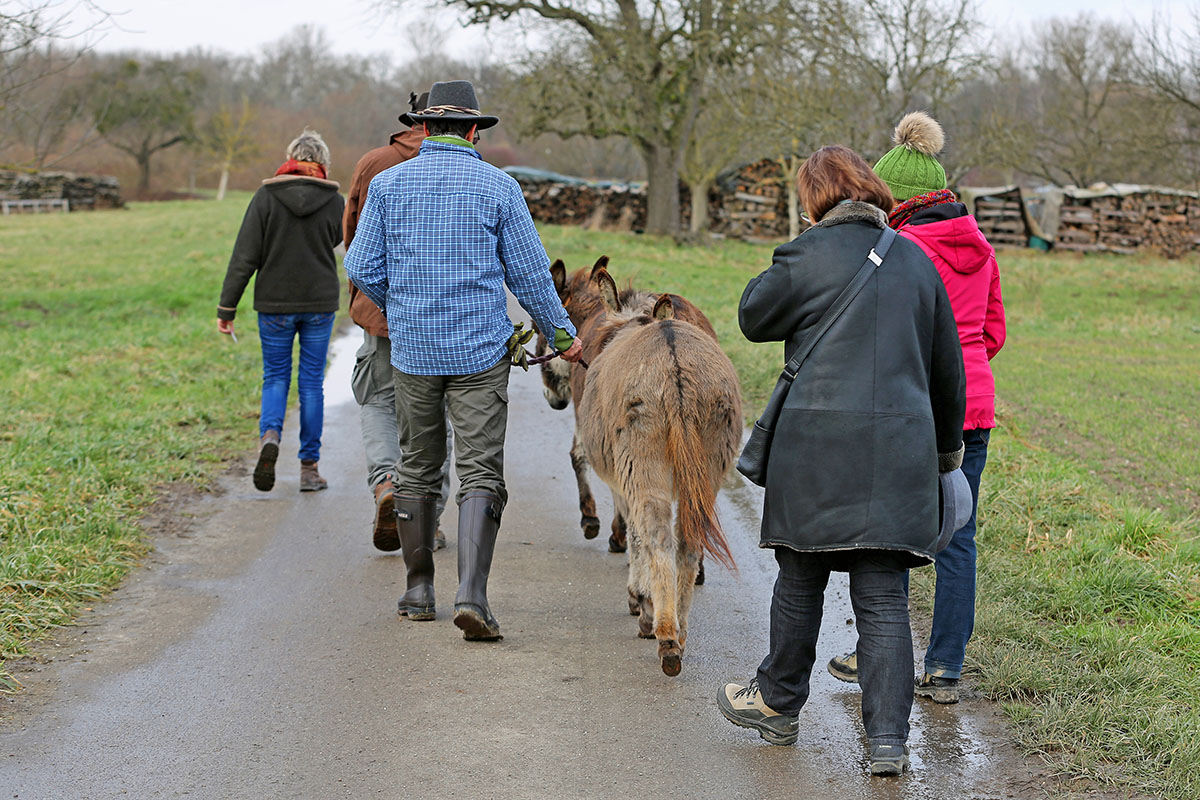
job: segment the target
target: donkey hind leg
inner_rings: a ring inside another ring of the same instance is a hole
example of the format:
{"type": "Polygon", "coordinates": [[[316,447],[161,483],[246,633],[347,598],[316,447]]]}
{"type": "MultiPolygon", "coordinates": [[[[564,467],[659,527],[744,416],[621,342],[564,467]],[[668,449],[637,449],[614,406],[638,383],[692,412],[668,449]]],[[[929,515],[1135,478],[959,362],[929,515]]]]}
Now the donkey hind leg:
{"type": "Polygon", "coordinates": [[[653,604],[654,626],[653,631],[658,644],[658,654],[663,672],[670,676],[678,675],[682,667],[682,648],[679,638],[678,613],[678,572],[676,562],[676,539],[672,521],[672,504],[668,496],[649,496],[630,503],[629,524],[645,550],[645,561],[649,567],[650,597],[653,604]]]}
{"type": "Polygon", "coordinates": [[[580,523],[585,539],[593,539],[598,536],[600,528],[600,522],[597,516],[595,500],[587,477],[588,463],[585,451],[576,433],[570,452],[571,463],[577,482],[581,519],[580,523]]]}
{"type": "Polygon", "coordinates": [[[679,640],[681,649],[686,646],[690,607],[693,599],[695,586],[700,584],[699,574],[703,568],[702,551],[689,547],[682,539],[678,538],[677,560],[679,640]]]}
{"type": "Polygon", "coordinates": [[[608,543],[608,548],[611,553],[622,553],[626,551],[628,540],[628,527],[625,515],[621,513],[617,512],[614,516],[611,527],[612,531],[608,543]]]}

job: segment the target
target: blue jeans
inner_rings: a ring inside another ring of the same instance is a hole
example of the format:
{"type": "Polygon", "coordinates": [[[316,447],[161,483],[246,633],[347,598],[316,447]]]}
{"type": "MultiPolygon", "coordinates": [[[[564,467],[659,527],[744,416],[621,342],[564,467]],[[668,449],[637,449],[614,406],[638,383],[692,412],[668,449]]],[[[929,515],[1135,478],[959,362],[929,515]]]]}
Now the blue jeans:
{"type": "Polygon", "coordinates": [[[933,621],[929,643],[925,657],[925,671],[933,677],[961,678],[966,646],[973,632],[975,613],[976,575],[976,517],[981,476],[985,466],[990,433],[987,428],[963,431],[965,451],[962,467],[973,494],[973,508],[968,522],[955,533],[949,545],[936,556],[936,584],[933,621]]]}
{"type": "Polygon", "coordinates": [[[901,554],[880,550],[802,553],[779,546],[774,550],[779,567],[770,613],[770,651],[756,673],[765,703],[778,713],[797,714],[809,697],[809,683],[822,616],[825,589],[831,571],[849,572],[850,592],[859,638],[857,651],[864,727],[871,744],[902,744],[907,741],[914,688],[911,675],[912,641],[905,581],[908,572],[901,554]]]}
{"type": "Polygon", "coordinates": [[[299,456],[300,460],[317,461],[319,457],[323,420],[323,384],[328,348],[334,320],[334,312],[318,313],[272,314],[259,313],[258,321],[263,358],[263,382],[260,424],[260,436],[268,430],[282,431],[291,379],[293,342],[298,333],[300,344],[298,371],[298,389],[300,412],[300,445],[299,456]]]}

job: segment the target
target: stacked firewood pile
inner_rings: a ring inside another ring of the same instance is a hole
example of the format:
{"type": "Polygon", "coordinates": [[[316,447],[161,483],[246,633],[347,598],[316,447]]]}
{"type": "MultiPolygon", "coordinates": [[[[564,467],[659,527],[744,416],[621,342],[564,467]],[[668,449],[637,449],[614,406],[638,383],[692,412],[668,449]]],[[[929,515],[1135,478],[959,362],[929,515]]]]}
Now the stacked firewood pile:
{"type": "Polygon", "coordinates": [[[527,168],[511,167],[507,170],[520,184],[531,214],[536,221],[551,224],[585,226],[592,229],[639,230],[644,229],[646,214],[646,198],[644,185],[609,182],[594,182],[527,168]]]}
{"type": "Polygon", "coordinates": [[[1147,248],[1159,250],[1168,257],[1179,257],[1200,246],[1200,194],[1153,188],[1115,188],[1110,192],[1064,190],[1060,208],[1055,243],[1057,249],[1087,252],[1107,252],[1129,254],[1147,248]]]}
{"type": "Polygon", "coordinates": [[[994,247],[1028,247],[1031,232],[1024,200],[1019,187],[1009,186],[995,189],[962,188],[959,194],[975,217],[982,233],[994,247]]]}
{"type": "Polygon", "coordinates": [[[71,211],[124,207],[119,184],[115,176],[87,175],[64,172],[27,173],[13,170],[0,170],[0,198],[19,200],[67,199],[71,211]]]}
{"type": "Polygon", "coordinates": [[[770,159],[763,159],[732,170],[719,177],[708,199],[712,231],[734,238],[751,239],[775,239],[786,238],[788,231],[787,195],[780,162],[770,159]]]}
{"type": "MultiPolygon", "coordinates": [[[[579,225],[594,229],[639,231],[644,228],[646,213],[645,185],[590,181],[522,167],[511,167],[506,170],[519,182],[534,220],[548,224],[579,225]]],[[[777,161],[767,159],[727,172],[718,179],[707,197],[711,231],[733,238],[753,238],[776,239],[786,237],[788,225],[787,199],[781,179],[782,171],[777,161]]],[[[680,208],[683,227],[687,227],[691,211],[690,195],[685,186],[680,184],[680,208]]]]}

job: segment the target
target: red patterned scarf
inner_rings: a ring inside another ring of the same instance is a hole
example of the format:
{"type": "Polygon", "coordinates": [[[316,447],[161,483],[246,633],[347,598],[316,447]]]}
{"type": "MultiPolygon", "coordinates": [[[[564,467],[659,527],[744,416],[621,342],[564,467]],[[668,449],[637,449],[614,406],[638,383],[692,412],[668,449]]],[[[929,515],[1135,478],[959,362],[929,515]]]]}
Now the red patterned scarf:
{"type": "Polygon", "coordinates": [[[889,226],[897,230],[907,223],[917,211],[941,204],[958,201],[955,194],[949,189],[945,189],[915,196],[899,204],[890,212],[888,220],[889,226]]]}
{"type": "Polygon", "coordinates": [[[289,159],[278,168],[275,174],[276,176],[285,175],[297,175],[323,179],[327,179],[327,172],[325,167],[321,163],[306,161],[298,161],[294,159],[289,159]]]}

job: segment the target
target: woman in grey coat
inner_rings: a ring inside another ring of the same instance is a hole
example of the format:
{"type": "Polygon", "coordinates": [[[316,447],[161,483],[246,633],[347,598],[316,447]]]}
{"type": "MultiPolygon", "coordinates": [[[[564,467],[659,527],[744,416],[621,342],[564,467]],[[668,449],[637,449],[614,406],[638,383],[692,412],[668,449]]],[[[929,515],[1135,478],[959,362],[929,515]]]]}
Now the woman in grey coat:
{"type": "MultiPolygon", "coordinates": [[[[927,256],[914,243],[898,238],[862,289],[805,360],[788,394],[771,444],[760,546],[774,549],[780,569],[772,600],[770,650],[750,685],[728,684],[718,694],[718,705],[730,722],[756,729],[769,743],[790,744],[799,736],[798,714],[806,701],[829,572],[847,571],[858,630],[862,710],[873,774],[899,774],[908,768],[908,720],[913,698],[912,649],[905,582],[908,568],[931,563],[939,531],[938,475],[960,466],[965,402],[963,361],[954,318],[941,278],[927,256]]],[[[783,341],[785,359],[791,357],[863,265],[887,223],[892,194],[864,160],[848,148],[833,146],[816,151],[801,167],[797,177],[800,200],[815,225],[775,251],[772,267],[749,283],[738,307],[741,330],[750,341],[783,341]]]]}

